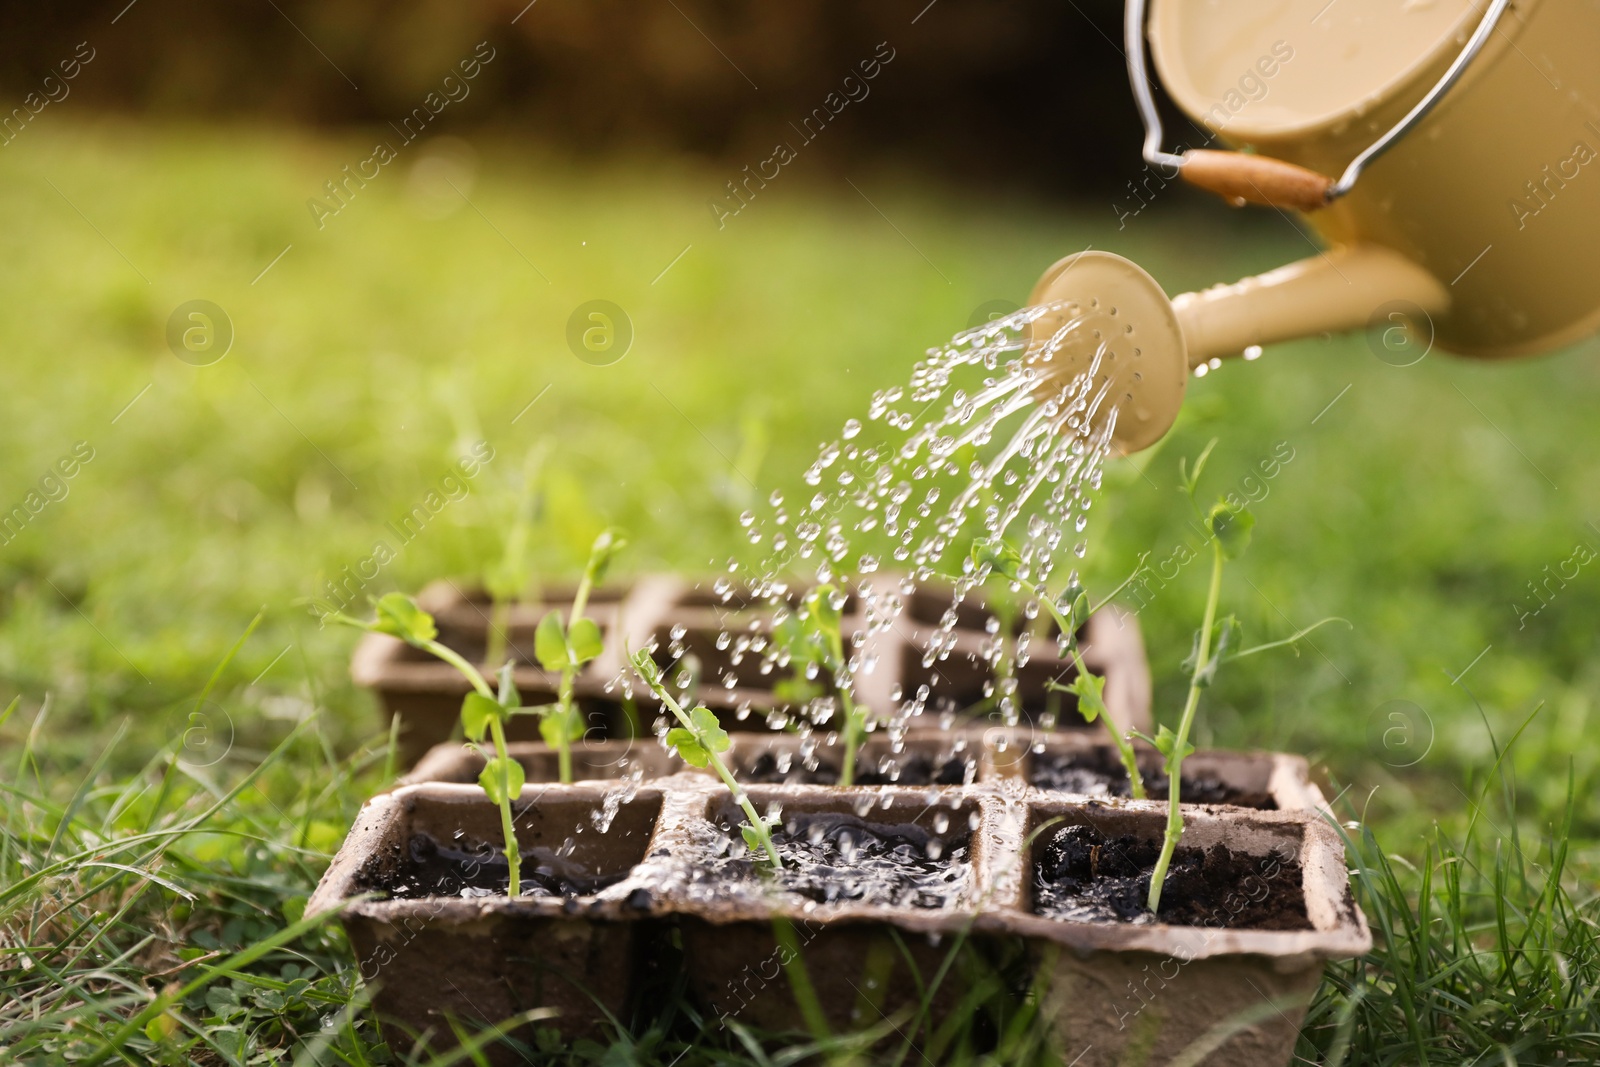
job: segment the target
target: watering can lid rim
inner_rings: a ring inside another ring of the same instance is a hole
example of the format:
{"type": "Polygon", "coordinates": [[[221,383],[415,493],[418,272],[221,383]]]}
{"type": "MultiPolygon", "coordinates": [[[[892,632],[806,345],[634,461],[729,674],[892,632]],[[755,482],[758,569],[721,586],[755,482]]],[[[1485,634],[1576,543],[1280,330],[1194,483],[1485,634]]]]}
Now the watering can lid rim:
{"type": "MultiPolygon", "coordinates": [[[[1173,99],[1196,120],[1236,141],[1288,137],[1343,123],[1409,91],[1420,97],[1419,79],[1454,56],[1483,15],[1484,0],[1441,0],[1432,4],[1398,5],[1391,0],[1290,0],[1268,9],[1258,0],[1154,0],[1149,32],[1156,68],[1173,99]],[[1253,74],[1266,91],[1252,100],[1240,82],[1253,74]],[[1236,10],[1256,15],[1244,31],[1237,29],[1236,10]],[[1272,54],[1275,43],[1294,50],[1290,60],[1272,54]],[[1268,59],[1275,76],[1263,80],[1258,63],[1268,59]]],[[[1521,0],[1522,18],[1537,0],[1521,0]]]]}

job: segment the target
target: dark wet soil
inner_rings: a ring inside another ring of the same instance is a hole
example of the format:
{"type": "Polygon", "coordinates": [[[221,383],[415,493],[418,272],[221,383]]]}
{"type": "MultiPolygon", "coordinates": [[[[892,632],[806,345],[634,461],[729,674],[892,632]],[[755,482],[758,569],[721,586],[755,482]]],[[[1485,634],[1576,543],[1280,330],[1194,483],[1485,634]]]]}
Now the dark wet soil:
{"type": "MultiPolygon", "coordinates": [[[[889,825],[866,821],[851,814],[809,813],[792,816],[773,832],[774,842],[785,867],[774,876],[748,853],[736,857],[719,857],[701,867],[696,881],[731,879],[746,882],[775,877],[775,888],[828,904],[852,902],[930,909],[953,907],[962,901],[971,879],[970,857],[965,841],[952,841],[913,824],[889,825]]],[[[730,836],[739,839],[739,826],[729,827],[730,836]]]]}
{"type": "MultiPolygon", "coordinates": [[[[509,887],[509,868],[501,848],[485,844],[472,848],[441,842],[429,834],[413,834],[405,859],[395,873],[368,879],[368,887],[398,899],[433,897],[479,897],[504,895],[509,887]]],[[[592,895],[623,879],[627,871],[597,875],[550,848],[533,848],[521,853],[521,896],[572,897],[592,895]]]]}
{"type": "MultiPolygon", "coordinates": [[[[1131,793],[1130,781],[1115,752],[1108,749],[1095,749],[1073,754],[1037,754],[1033,756],[1030,782],[1038,788],[1098,796],[1130,797],[1131,793]]],[[[1184,775],[1180,797],[1184,803],[1225,804],[1262,810],[1276,810],[1277,804],[1269,793],[1237,789],[1214,777],[1184,775]]],[[[1169,795],[1169,778],[1159,766],[1140,766],[1141,774],[1149,799],[1166,800],[1169,795]]]]}
{"type": "MultiPolygon", "coordinates": [[[[894,755],[892,767],[858,762],[854,781],[856,785],[869,786],[897,785],[908,786],[957,786],[969,783],[976,771],[976,758],[971,756],[954,756],[939,762],[924,753],[894,755]]],[[[753,784],[798,784],[837,785],[840,772],[839,763],[819,758],[815,770],[806,768],[798,756],[794,757],[787,770],[781,769],[779,758],[771,753],[763,753],[747,770],[737,775],[739,780],[753,784]]]]}
{"type": "MultiPolygon", "coordinates": [[[[1178,847],[1163,887],[1159,920],[1170,924],[1283,931],[1312,929],[1305,911],[1300,867],[1294,859],[1272,855],[1254,856],[1236,853],[1219,843],[1208,849],[1178,847]]],[[[1151,922],[1146,906],[1151,874],[1160,853],[1161,842],[1124,835],[1109,839],[1091,826],[1067,826],[1055,832],[1038,854],[1034,869],[1035,912],[1052,918],[1106,922],[1151,922]]]]}

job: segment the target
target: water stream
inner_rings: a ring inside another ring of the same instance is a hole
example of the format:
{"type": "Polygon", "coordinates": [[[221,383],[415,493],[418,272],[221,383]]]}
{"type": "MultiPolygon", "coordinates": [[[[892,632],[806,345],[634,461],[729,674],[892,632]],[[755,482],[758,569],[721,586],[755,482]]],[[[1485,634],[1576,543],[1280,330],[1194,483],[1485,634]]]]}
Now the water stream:
{"type": "MultiPolygon", "coordinates": [[[[910,598],[927,585],[953,589],[950,603],[924,647],[923,665],[930,668],[951,655],[962,604],[980,581],[967,554],[975,538],[1004,538],[1019,549],[1025,581],[1058,592],[1076,583],[1076,569],[1056,579],[1057,564],[1085,557],[1090,511],[1116,426],[1117,410],[1098,371],[1109,346],[1086,320],[1048,306],[1027,308],[957,335],[916,364],[906,385],[874,392],[863,420],[850,418],[803,475],[814,494],[792,503],[774,491],[763,508],[741,514],[740,523],[761,557],[754,565],[731,559],[713,591],[723,604],[767,603],[780,625],[797,608],[794,575],[835,586],[834,608],[850,608],[867,622],[845,633],[847,663],[829,680],[810,662],[802,670],[807,679],[857,691],[877,666],[868,640],[874,631],[900,626],[910,598]],[[1047,373],[1064,347],[1088,342],[1095,355],[1077,376],[1047,373]]],[[[992,616],[984,653],[996,678],[989,709],[1008,726],[1019,722],[1015,669],[1028,661],[1032,626],[1007,627],[992,616]]],[[[732,651],[731,664],[702,682],[736,688],[736,668],[748,657],[759,659],[760,674],[782,678],[792,673],[789,647],[739,620],[717,636],[717,649],[732,651]]],[[[902,737],[907,723],[933,708],[948,722],[957,703],[939,692],[939,671],[928,684],[893,694],[892,707],[873,707],[874,727],[902,737]]],[[[770,713],[768,726],[818,734],[823,745],[834,744],[842,724],[837,696],[826,694],[770,713]]],[[[1023,620],[1037,619],[1040,608],[1029,589],[1023,599],[1023,620]]],[[[694,663],[676,630],[668,653],[694,663]]]]}

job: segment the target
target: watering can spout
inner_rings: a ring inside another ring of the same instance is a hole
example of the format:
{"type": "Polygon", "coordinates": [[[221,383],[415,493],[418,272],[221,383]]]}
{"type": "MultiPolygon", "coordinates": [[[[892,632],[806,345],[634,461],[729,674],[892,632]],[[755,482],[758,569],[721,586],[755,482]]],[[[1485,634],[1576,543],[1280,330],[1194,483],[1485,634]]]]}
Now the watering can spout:
{"type": "Polygon", "coordinates": [[[1045,403],[1062,395],[1080,376],[1091,376],[1090,395],[1105,395],[1118,413],[1111,444],[1122,453],[1136,452],[1160,440],[1178,416],[1191,370],[1215,358],[1239,357],[1248,347],[1365,327],[1387,307],[1407,321],[1444,314],[1450,306],[1449,290],[1426,270],[1386,247],[1364,244],[1335,249],[1260,275],[1169,299],[1153,278],[1131,261],[1111,253],[1090,251],[1063,258],[1042,276],[1029,301],[1046,310],[1031,324],[1027,356],[1036,373],[1035,395],[1045,403]]]}
{"type": "Polygon", "coordinates": [[[1394,251],[1377,245],[1357,245],[1340,248],[1243,280],[1176,297],[1171,301],[1185,340],[1188,367],[1193,368],[1212,359],[1238,356],[1244,349],[1324,333],[1342,332],[1367,326],[1381,309],[1392,307],[1410,317],[1442,315],[1449,309],[1449,290],[1427,271],[1394,251]]]}

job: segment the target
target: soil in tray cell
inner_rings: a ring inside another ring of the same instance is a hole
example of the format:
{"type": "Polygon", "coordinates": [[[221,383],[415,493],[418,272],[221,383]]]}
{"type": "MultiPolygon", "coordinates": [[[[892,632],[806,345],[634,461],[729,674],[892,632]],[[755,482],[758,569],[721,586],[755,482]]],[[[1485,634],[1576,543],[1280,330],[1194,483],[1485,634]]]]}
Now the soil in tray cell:
{"type": "Polygon", "coordinates": [[[1163,887],[1159,921],[1146,908],[1151,874],[1160,852],[1161,839],[1146,840],[1128,834],[1109,838],[1092,826],[1074,825],[1056,830],[1036,852],[1034,871],[1034,912],[1048,917],[1076,921],[1143,923],[1158,921],[1170,924],[1283,931],[1311,929],[1304,905],[1301,870],[1295,859],[1274,855],[1249,855],[1231,850],[1219,842],[1207,849],[1178,847],[1163,887]]]}
{"type": "MultiPolygon", "coordinates": [[[[963,901],[971,880],[971,863],[964,831],[957,842],[913,824],[888,824],[867,821],[848,813],[796,813],[772,832],[784,869],[776,874],[744,848],[738,824],[727,826],[726,851],[696,864],[693,881],[709,893],[716,894],[716,883],[732,883],[755,892],[771,889],[792,893],[822,904],[854,903],[928,909],[955,907],[963,901]]],[[[936,826],[966,819],[963,813],[936,814],[936,826]]]]}
{"type": "MultiPolygon", "coordinates": [[[[911,786],[958,786],[972,783],[977,762],[970,756],[957,755],[941,760],[926,753],[901,753],[858,763],[854,784],[862,786],[894,785],[911,786]]],[[[815,768],[808,768],[797,754],[761,753],[738,778],[753,784],[798,784],[837,785],[840,772],[839,763],[822,754],[815,756],[815,768]]]]}
{"type": "MultiPolygon", "coordinates": [[[[1109,749],[1095,749],[1082,752],[1037,754],[1033,756],[1029,783],[1039,788],[1095,796],[1131,797],[1131,786],[1126,772],[1114,752],[1109,749]]],[[[1269,793],[1236,788],[1213,776],[1185,775],[1180,789],[1183,803],[1232,805],[1262,810],[1276,810],[1277,804],[1269,793]]],[[[1164,800],[1169,796],[1169,778],[1159,767],[1141,767],[1141,774],[1149,799],[1164,800]]]]}
{"type": "MultiPolygon", "coordinates": [[[[393,874],[372,880],[370,887],[397,899],[444,897],[479,898],[505,895],[509,885],[509,870],[505,855],[498,847],[482,844],[475,847],[464,846],[459,842],[443,842],[427,833],[415,833],[409,841],[406,859],[393,874]]],[[[537,847],[522,851],[520,876],[522,896],[553,897],[575,897],[593,895],[626,877],[627,871],[595,872],[572,859],[564,846],[556,848],[537,847]]]]}

